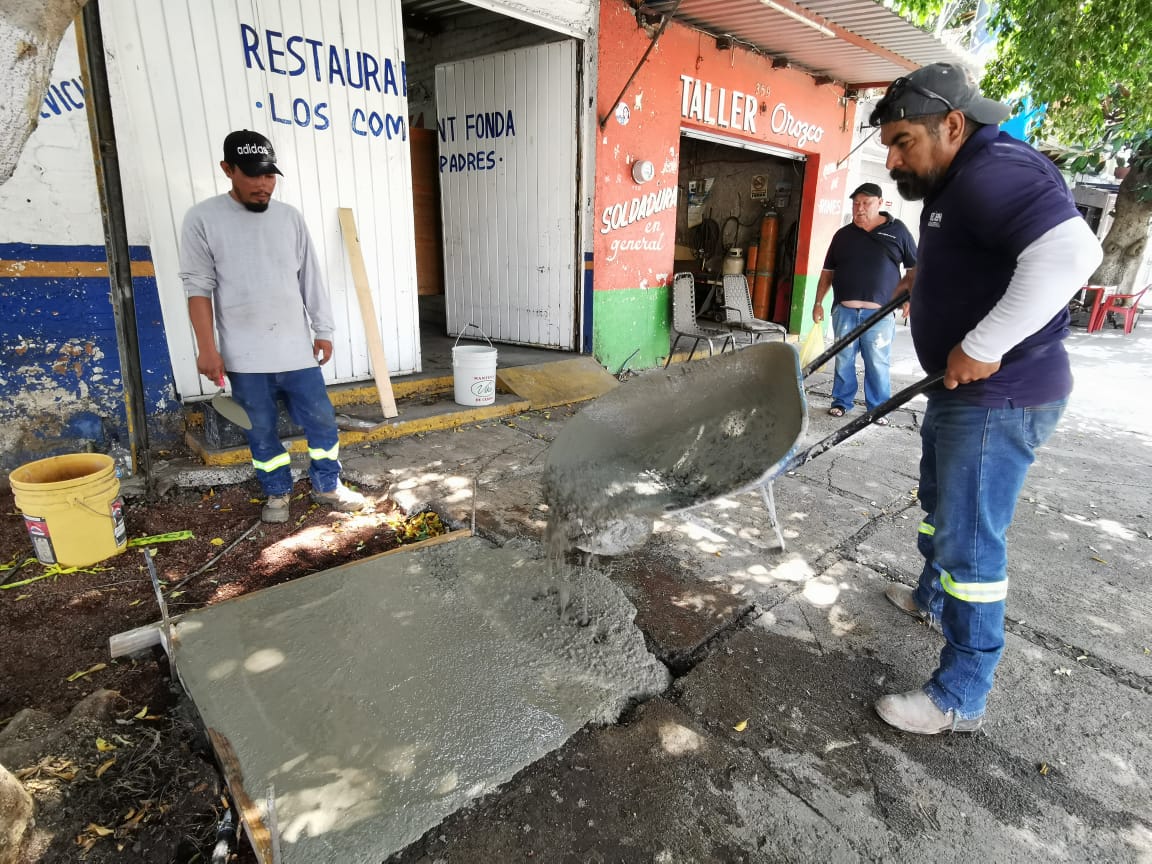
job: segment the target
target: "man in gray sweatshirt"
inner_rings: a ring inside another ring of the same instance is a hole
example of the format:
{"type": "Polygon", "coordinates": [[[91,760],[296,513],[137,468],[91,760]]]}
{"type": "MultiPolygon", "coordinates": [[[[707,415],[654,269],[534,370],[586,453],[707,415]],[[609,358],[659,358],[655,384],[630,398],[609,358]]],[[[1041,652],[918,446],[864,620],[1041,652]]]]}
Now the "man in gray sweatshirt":
{"type": "Polygon", "coordinates": [[[228,193],[195,204],[184,217],[180,251],[180,271],[197,345],[198,372],[221,385],[227,373],[235,399],[247,411],[253,427],[246,433],[256,473],[267,499],[262,511],[263,522],[287,522],[291,489],[290,458],[277,433],[278,401],[283,400],[293,421],[304,429],[308,445],[313,501],[348,513],[363,508],[367,500],[340,482],[339,441],[335,417],[320,367],[332,357],[333,316],[316,255],[302,215],[294,208],[271,199],[279,171],[271,142],[259,133],[241,129],[226,136],[220,166],[233,185],[228,193]]]}

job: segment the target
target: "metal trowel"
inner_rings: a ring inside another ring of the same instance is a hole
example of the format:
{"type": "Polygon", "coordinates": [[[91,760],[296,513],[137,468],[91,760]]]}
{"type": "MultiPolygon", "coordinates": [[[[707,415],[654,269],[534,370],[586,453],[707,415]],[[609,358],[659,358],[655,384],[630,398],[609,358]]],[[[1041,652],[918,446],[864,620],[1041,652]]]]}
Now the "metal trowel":
{"type": "Polygon", "coordinates": [[[211,405],[220,415],[243,429],[248,430],[252,428],[251,420],[243,407],[229,396],[225,394],[224,385],[224,377],[222,374],[215,383],[221,388],[211,399],[211,405]]]}

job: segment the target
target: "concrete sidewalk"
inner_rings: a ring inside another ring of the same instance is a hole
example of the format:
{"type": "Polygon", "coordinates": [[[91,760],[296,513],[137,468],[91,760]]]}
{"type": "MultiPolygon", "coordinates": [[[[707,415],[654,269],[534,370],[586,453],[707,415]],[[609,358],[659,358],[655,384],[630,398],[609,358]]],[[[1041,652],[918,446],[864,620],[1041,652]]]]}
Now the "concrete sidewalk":
{"type": "MultiPolygon", "coordinates": [[[[1147,403],[1135,404],[1152,351],[1152,326],[1146,322],[1132,334],[1075,332],[1069,340],[1079,387],[1068,414],[1029,477],[1010,536],[1009,638],[983,735],[922,738],[891,731],[870,707],[879,694],[919,686],[935,666],[941,638],[887,605],[881,591],[891,580],[913,585],[920,565],[916,552],[919,401],[893,414],[893,426],[869,428],[774,485],[788,550],[777,551],[760,498],[750,493],[665,521],[640,553],[596,562],[630,597],[649,648],[678,676],[671,688],[610,727],[586,729],[501,788],[456,814],[392,860],[400,862],[548,862],[1152,861],[1152,426],[1147,403]]],[[[539,481],[546,447],[572,409],[555,409],[470,428],[389,441],[346,454],[350,479],[384,486],[409,507],[432,503],[497,544],[539,538],[545,519],[539,481]]],[[[845,422],[826,416],[830,379],[822,374],[808,381],[812,440],[845,422]]],[[[919,378],[906,329],[898,326],[893,386],[919,378]]]]}

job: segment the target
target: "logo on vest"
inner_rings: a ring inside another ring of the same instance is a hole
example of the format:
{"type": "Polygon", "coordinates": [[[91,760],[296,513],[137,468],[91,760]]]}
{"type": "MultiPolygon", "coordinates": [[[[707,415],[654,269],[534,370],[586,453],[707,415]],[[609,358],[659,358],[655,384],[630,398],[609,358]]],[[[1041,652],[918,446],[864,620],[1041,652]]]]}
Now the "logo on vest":
{"type": "Polygon", "coordinates": [[[928,222],[928,227],[937,228],[941,227],[942,219],[942,212],[936,211],[930,214],[928,222]]]}

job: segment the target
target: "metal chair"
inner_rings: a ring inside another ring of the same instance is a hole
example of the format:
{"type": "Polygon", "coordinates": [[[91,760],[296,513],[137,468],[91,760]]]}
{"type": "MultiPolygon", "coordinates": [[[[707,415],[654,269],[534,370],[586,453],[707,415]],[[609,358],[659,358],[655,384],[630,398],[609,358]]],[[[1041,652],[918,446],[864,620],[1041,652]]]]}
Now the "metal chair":
{"type": "Polygon", "coordinates": [[[672,328],[675,338],[670,347],[664,368],[668,367],[681,338],[690,338],[694,340],[688,359],[690,362],[701,340],[707,342],[710,356],[714,353],[713,340],[720,340],[720,354],[727,347],[736,348],[733,332],[730,328],[712,327],[700,324],[696,317],[695,285],[692,273],[676,273],[673,282],[673,313],[672,328]]]}
{"type": "Polygon", "coordinates": [[[726,318],[725,323],[735,331],[747,333],[751,345],[765,337],[775,335],[782,341],[786,340],[787,330],[782,325],[755,317],[746,276],[742,274],[736,275],[723,275],[723,299],[726,318]]]}
{"type": "Polygon", "coordinates": [[[1088,332],[1094,332],[1102,329],[1106,320],[1110,320],[1115,328],[1119,326],[1116,322],[1116,318],[1123,318],[1124,334],[1130,334],[1142,310],[1139,306],[1140,299],[1152,286],[1148,285],[1136,294],[1114,294],[1107,296],[1101,304],[1094,310],[1092,319],[1089,323],[1088,332]]]}

